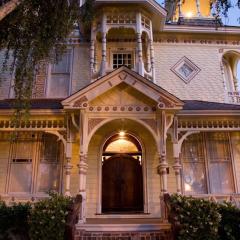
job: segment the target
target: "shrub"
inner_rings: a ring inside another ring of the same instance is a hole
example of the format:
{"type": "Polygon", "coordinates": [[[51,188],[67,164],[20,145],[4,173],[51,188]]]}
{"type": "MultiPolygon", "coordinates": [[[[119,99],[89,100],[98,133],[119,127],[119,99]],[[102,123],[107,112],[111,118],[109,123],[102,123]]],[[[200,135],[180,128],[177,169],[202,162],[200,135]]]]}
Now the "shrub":
{"type": "Polygon", "coordinates": [[[54,193],[50,193],[50,198],[40,201],[35,204],[33,209],[31,210],[31,214],[29,219],[30,229],[29,234],[31,240],[40,240],[44,239],[53,240],[60,240],[64,239],[65,225],[66,217],[68,213],[68,208],[72,201],[71,198],[60,195],[54,193]]]}
{"type": "Polygon", "coordinates": [[[29,227],[28,222],[28,218],[30,214],[31,206],[29,203],[24,203],[26,204],[21,203],[15,204],[11,206],[7,206],[3,201],[0,201],[0,239],[1,239],[5,240],[10,238],[10,236],[14,236],[18,238],[19,239],[29,239],[28,235],[29,227]]]}
{"type": "Polygon", "coordinates": [[[238,240],[240,237],[240,209],[234,206],[230,203],[224,202],[226,203],[220,204],[219,203],[218,210],[221,215],[221,221],[219,227],[219,239],[222,240],[238,240]]]}
{"type": "Polygon", "coordinates": [[[210,201],[206,201],[206,200],[189,197],[178,195],[172,195],[169,200],[170,208],[170,214],[171,218],[175,223],[178,222],[180,227],[177,234],[177,239],[180,240],[218,240],[218,229],[219,223],[221,219],[221,215],[218,212],[218,208],[217,204],[210,201]]]}

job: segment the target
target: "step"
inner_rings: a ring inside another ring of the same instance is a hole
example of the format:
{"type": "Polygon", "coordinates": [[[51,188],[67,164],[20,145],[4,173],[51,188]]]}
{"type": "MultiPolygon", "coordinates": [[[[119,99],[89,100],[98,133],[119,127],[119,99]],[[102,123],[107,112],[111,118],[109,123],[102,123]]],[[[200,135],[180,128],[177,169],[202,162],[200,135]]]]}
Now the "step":
{"type": "Polygon", "coordinates": [[[116,219],[105,219],[97,218],[95,219],[87,219],[87,222],[84,224],[77,224],[75,234],[75,240],[168,240],[172,239],[171,236],[171,224],[162,222],[161,219],[116,219]]]}

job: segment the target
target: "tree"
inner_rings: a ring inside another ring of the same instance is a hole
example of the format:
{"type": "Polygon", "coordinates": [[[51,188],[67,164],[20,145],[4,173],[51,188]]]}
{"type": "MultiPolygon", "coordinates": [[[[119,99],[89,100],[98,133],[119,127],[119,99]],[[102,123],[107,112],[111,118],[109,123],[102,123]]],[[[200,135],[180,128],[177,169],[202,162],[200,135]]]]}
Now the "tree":
{"type": "MultiPolygon", "coordinates": [[[[37,64],[44,59],[51,59],[53,54],[61,55],[66,47],[66,39],[73,30],[75,25],[81,21],[85,23],[83,27],[89,27],[93,13],[91,9],[93,3],[91,0],[87,0],[86,4],[80,8],[78,0],[21,0],[20,4],[10,13],[3,18],[0,22],[0,49],[5,50],[5,59],[3,68],[6,68],[8,61],[12,58],[11,68],[15,73],[15,84],[14,86],[16,102],[15,106],[18,114],[22,109],[26,109],[29,104],[29,100],[31,96],[33,84],[34,74],[37,64]]],[[[13,0],[12,0],[2,5],[1,9],[3,14],[6,13],[6,6],[11,6],[7,4],[13,4],[13,0]]]]}

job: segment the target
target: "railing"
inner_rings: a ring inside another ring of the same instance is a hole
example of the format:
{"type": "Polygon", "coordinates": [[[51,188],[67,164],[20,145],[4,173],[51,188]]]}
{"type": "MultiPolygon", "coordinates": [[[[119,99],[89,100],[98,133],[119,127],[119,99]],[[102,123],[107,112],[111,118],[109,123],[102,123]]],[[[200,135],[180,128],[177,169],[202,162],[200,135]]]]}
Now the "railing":
{"type": "Polygon", "coordinates": [[[240,104],[240,92],[236,91],[232,92],[228,92],[228,98],[230,103],[239,104],[240,104]]]}

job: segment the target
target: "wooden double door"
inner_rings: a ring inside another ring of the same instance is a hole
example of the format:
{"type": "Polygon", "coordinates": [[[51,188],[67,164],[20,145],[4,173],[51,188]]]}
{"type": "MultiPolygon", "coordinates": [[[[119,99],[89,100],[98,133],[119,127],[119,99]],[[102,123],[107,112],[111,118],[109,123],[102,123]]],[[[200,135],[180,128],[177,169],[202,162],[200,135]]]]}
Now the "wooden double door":
{"type": "Polygon", "coordinates": [[[142,168],[141,164],[138,159],[136,159],[126,154],[117,154],[104,161],[102,168],[102,213],[132,213],[143,212],[143,179],[142,168]]]}

